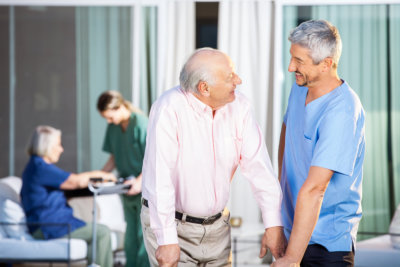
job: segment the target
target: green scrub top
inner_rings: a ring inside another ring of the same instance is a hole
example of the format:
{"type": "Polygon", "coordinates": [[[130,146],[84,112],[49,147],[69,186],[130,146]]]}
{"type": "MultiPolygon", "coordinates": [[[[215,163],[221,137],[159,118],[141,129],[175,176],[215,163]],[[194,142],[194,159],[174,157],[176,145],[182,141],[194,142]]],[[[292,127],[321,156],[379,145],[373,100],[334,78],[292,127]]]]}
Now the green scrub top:
{"type": "Polygon", "coordinates": [[[136,178],[142,171],[142,166],[145,150],[148,119],[145,115],[137,113],[132,113],[130,117],[127,129],[124,132],[121,126],[110,123],[108,125],[103,145],[103,151],[107,152],[113,155],[115,164],[120,177],[127,177],[133,174],[136,178]]]}

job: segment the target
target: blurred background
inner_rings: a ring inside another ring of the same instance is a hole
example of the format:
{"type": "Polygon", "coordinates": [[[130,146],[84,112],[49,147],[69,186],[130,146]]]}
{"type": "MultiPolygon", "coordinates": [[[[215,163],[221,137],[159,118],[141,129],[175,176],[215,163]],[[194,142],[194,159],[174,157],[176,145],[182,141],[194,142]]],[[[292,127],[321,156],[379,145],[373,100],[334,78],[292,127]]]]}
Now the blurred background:
{"type": "MultiPolygon", "coordinates": [[[[239,89],[252,101],[258,121],[263,131],[273,165],[277,170],[277,150],[281,123],[294,77],[287,70],[290,57],[288,35],[290,30],[302,22],[311,19],[326,19],[338,27],[342,38],[343,50],[339,66],[339,74],[359,95],[366,112],[366,155],[364,167],[363,198],[363,215],[359,231],[386,233],[393,214],[400,200],[400,69],[400,1],[345,1],[233,0],[229,1],[127,0],[82,0],[78,1],[18,0],[8,1],[0,0],[0,177],[20,176],[27,161],[26,147],[29,137],[37,125],[46,124],[62,130],[65,151],[58,165],[63,169],[79,172],[102,168],[108,156],[101,150],[106,124],[96,110],[97,97],[105,90],[118,90],[147,114],[154,100],[164,91],[178,84],[179,71],[183,63],[194,49],[207,46],[221,49],[231,57],[243,82],[239,89]]],[[[260,213],[247,183],[238,170],[233,181],[231,199],[229,203],[232,215],[241,217],[244,223],[260,223],[260,213]]],[[[360,234],[359,239],[370,237],[360,234]]]]}

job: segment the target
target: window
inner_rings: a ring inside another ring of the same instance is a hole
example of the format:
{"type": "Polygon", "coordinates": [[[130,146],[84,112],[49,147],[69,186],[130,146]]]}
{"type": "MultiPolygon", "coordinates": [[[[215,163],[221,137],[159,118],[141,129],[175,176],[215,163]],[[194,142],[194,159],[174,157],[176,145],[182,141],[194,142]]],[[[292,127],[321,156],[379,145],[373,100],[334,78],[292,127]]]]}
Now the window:
{"type": "Polygon", "coordinates": [[[14,7],[0,6],[0,35],[2,39],[0,51],[7,59],[0,62],[4,95],[1,99],[1,109],[0,120],[1,128],[9,131],[2,131],[0,143],[2,149],[0,165],[0,178],[12,174],[20,177],[27,161],[26,146],[35,127],[43,123],[62,130],[62,140],[65,150],[57,166],[70,171],[80,171],[101,168],[108,156],[101,149],[106,124],[96,110],[96,101],[101,92],[112,89],[120,90],[126,99],[131,99],[132,78],[131,57],[131,7],[57,7],[35,6],[31,7],[21,6],[14,7]]]}
{"type": "Polygon", "coordinates": [[[196,48],[207,47],[217,48],[218,21],[218,10],[219,2],[197,2],[196,5],[196,48]]]}

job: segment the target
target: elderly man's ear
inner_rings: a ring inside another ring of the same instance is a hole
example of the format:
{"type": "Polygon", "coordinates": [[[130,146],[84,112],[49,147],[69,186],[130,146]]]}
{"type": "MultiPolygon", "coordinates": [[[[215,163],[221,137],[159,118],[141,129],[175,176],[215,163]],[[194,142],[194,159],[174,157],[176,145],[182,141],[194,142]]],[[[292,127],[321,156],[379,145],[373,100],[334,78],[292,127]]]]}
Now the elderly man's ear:
{"type": "Polygon", "coordinates": [[[199,93],[200,94],[205,97],[211,96],[210,95],[210,89],[207,83],[208,82],[200,81],[198,84],[197,88],[199,93]]]}

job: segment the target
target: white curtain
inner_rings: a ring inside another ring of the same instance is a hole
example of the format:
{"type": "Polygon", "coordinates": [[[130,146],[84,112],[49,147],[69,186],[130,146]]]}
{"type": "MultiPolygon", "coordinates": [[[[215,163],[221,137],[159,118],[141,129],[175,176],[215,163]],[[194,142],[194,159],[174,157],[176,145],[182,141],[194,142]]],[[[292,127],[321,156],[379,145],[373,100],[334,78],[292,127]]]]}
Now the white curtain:
{"type": "Polygon", "coordinates": [[[157,92],[158,96],[164,91],[178,85],[179,81],[179,74],[182,67],[187,58],[195,49],[195,2],[193,1],[162,0],[159,5],[158,22],[158,75],[157,92]]]}
{"type": "Polygon", "coordinates": [[[159,97],[161,93],[179,84],[179,72],[186,59],[195,49],[195,5],[194,1],[176,0],[160,0],[147,3],[138,3],[134,5],[133,36],[132,44],[133,50],[133,70],[132,77],[133,81],[132,96],[133,104],[140,107],[146,112],[150,109],[152,102],[159,97]],[[153,72],[150,77],[148,74],[149,68],[153,72]],[[155,29],[156,33],[152,33],[155,29]]]}
{"type": "MultiPolygon", "coordinates": [[[[269,151],[271,157],[273,156],[271,151],[272,135],[272,90],[271,75],[272,67],[271,58],[272,2],[264,0],[251,0],[247,1],[221,1],[219,7],[218,44],[218,48],[228,54],[235,65],[237,74],[242,78],[242,84],[237,88],[249,98],[254,108],[256,118],[259,123],[264,135],[269,151]]],[[[248,181],[241,177],[240,170],[236,173],[232,183],[230,205],[231,215],[242,217],[244,223],[256,223],[260,222],[260,212],[249,185],[248,181]]]]}
{"type": "Polygon", "coordinates": [[[106,122],[100,115],[96,108],[97,99],[101,93],[107,90],[119,90],[126,98],[130,100],[131,81],[130,77],[131,71],[131,65],[130,56],[131,52],[130,41],[130,35],[131,7],[122,7],[78,6],[76,9],[76,38],[77,102],[77,110],[76,114],[77,126],[77,171],[79,172],[102,168],[109,155],[101,150],[106,126],[106,122]]]}

